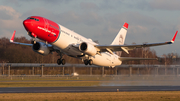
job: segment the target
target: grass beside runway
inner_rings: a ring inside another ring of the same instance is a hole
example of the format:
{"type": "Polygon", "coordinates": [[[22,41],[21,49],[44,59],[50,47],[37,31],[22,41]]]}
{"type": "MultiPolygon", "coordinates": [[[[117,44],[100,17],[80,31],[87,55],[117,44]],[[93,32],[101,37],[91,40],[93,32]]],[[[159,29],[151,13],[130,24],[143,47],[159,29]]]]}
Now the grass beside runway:
{"type": "Polygon", "coordinates": [[[128,76],[80,76],[76,77],[70,76],[58,76],[48,77],[30,76],[15,76],[10,77],[2,76],[0,78],[0,87],[52,87],[71,86],[111,86],[170,86],[180,86],[180,77],[168,76],[128,76]]]}
{"type": "Polygon", "coordinates": [[[94,76],[88,76],[82,77],[84,76],[78,77],[69,76],[59,77],[43,77],[31,76],[33,77],[29,76],[31,77],[6,77],[0,78],[0,87],[53,87],[70,86],[97,86],[101,85],[101,80],[109,80],[112,78],[110,77],[94,76]]]}
{"type": "Polygon", "coordinates": [[[100,92],[76,93],[14,93],[4,94],[0,94],[0,101],[80,101],[78,100],[83,101],[180,101],[180,91],[155,91],[149,92],[150,91],[146,92],[100,92]]]}

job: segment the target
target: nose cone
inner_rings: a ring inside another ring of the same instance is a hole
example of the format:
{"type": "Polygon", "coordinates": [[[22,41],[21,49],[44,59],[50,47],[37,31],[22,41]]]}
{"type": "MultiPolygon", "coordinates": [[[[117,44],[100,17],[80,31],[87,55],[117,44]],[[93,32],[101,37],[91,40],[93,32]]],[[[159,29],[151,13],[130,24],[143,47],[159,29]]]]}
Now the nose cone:
{"type": "Polygon", "coordinates": [[[32,26],[31,20],[27,19],[28,20],[24,20],[23,23],[24,26],[27,31],[31,31],[30,30],[32,26]]]}

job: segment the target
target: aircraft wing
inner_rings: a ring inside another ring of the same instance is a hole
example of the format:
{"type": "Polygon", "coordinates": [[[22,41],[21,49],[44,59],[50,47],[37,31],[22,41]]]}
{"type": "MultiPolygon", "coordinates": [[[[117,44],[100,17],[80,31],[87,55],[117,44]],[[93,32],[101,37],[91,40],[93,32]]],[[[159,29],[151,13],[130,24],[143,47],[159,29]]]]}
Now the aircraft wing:
{"type": "MultiPolygon", "coordinates": [[[[18,42],[14,42],[14,39],[16,31],[14,31],[12,36],[10,40],[10,43],[22,45],[29,46],[33,46],[33,44],[23,43],[18,42]]],[[[55,50],[51,44],[47,44],[47,47],[52,48],[54,50],[55,50]]]]}
{"type": "Polygon", "coordinates": [[[111,53],[114,51],[124,51],[128,54],[130,53],[127,51],[132,50],[138,48],[142,48],[146,47],[157,46],[170,44],[174,43],[176,36],[178,32],[177,30],[171,41],[164,42],[158,43],[150,43],[140,44],[126,45],[96,45],[95,47],[99,49],[101,53],[102,52],[109,51],[111,53]]]}
{"type": "Polygon", "coordinates": [[[16,31],[14,31],[12,36],[10,40],[10,44],[11,43],[22,45],[31,46],[34,44],[22,43],[18,42],[14,42],[14,39],[16,31]]]}
{"type": "Polygon", "coordinates": [[[33,44],[23,43],[17,42],[13,42],[9,41],[12,43],[16,44],[29,46],[33,46],[33,44]]]}

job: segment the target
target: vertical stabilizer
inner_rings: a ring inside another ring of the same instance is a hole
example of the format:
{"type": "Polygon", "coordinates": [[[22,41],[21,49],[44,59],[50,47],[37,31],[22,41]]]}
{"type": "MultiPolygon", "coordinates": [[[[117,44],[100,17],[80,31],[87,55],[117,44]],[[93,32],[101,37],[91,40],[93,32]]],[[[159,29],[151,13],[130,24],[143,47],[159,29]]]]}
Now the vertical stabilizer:
{"type": "MultiPolygon", "coordinates": [[[[125,22],[123,26],[120,30],[119,32],[111,44],[112,45],[124,45],[125,40],[128,27],[128,23],[125,22]]],[[[120,57],[121,53],[121,52],[117,52],[117,53],[120,57]]]]}
{"type": "Polygon", "coordinates": [[[126,35],[128,27],[128,23],[125,23],[122,28],[121,28],[119,32],[111,44],[112,45],[124,45],[126,35]]]}

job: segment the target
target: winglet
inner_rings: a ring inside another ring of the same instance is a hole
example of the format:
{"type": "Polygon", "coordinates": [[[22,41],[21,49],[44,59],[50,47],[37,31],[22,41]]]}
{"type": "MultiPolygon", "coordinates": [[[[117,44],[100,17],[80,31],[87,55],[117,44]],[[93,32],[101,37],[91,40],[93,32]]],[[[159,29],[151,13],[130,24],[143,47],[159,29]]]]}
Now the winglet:
{"type": "Polygon", "coordinates": [[[125,22],[123,26],[124,28],[128,29],[128,26],[129,24],[125,22]]]}
{"type": "Polygon", "coordinates": [[[174,43],[176,36],[178,32],[177,30],[174,36],[171,41],[173,43],[174,43]]]}
{"type": "Polygon", "coordinates": [[[16,31],[15,30],[10,40],[10,42],[14,42],[14,39],[16,31]]]}

